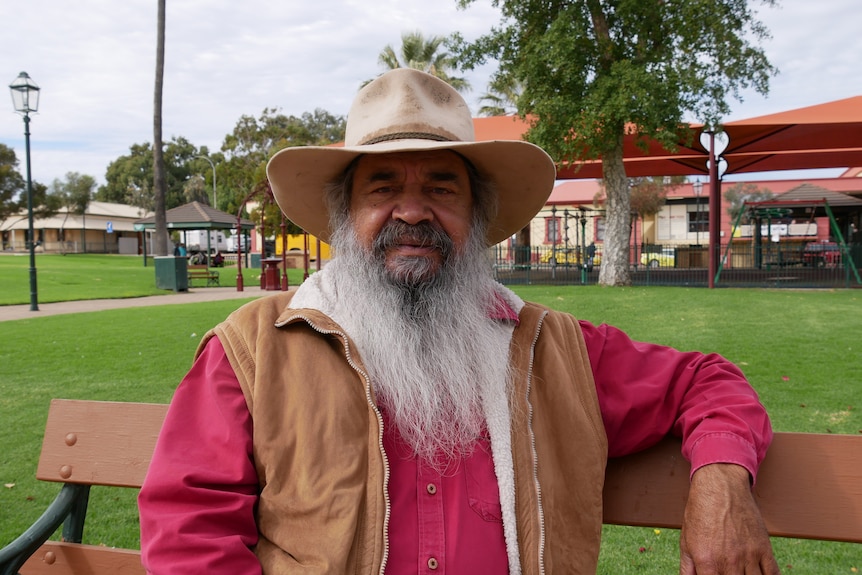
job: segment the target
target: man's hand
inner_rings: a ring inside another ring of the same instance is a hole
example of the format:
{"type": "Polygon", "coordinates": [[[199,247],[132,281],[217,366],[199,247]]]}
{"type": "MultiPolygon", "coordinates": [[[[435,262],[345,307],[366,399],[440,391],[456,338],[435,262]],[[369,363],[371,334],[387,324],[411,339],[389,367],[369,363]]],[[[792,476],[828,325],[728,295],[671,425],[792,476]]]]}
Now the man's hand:
{"type": "Polygon", "coordinates": [[[779,575],[780,571],[775,560],[767,531],[750,489],[749,473],[745,468],[731,464],[712,464],[701,468],[693,475],[680,538],[680,550],[681,554],[680,575],[779,575]]]}

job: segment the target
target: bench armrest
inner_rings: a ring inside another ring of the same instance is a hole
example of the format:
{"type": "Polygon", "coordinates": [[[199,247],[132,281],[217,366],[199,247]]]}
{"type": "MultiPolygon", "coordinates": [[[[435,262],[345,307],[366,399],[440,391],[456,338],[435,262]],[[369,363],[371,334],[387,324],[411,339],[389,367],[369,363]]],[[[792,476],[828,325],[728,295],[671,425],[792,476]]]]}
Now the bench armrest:
{"type": "Polygon", "coordinates": [[[76,509],[82,500],[85,506],[89,496],[89,486],[66,483],[53,501],[38,519],[21,535],[0,550],[0,575],[16,575],[19,569],[39,548],[76,509]]]}

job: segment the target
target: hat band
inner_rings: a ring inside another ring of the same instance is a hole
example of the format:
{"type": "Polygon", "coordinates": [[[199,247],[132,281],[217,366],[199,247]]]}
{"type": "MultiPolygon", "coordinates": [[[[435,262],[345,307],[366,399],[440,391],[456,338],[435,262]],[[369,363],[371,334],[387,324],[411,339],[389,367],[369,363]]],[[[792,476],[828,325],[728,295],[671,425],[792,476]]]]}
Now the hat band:
{"type": "Polygon", "coordinates": [[[422,132],[400,132],[381,136],[360,143],[359,145],[370,145],[390,141],[406,139],[420,139],[444,142],[453,140],[437,134],[422,132]]]}

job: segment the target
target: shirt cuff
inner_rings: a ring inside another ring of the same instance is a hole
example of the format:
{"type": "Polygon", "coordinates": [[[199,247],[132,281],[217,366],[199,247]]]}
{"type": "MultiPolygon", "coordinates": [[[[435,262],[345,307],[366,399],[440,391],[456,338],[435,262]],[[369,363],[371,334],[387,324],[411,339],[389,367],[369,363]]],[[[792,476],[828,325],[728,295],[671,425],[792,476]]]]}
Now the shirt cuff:
{"type": "Polygon", "coordinates": [[[717,463],[726,463],[739,465],[748,470],[751,478],[752,486],[755,482],[758,468],[756,447],[749,442],[735,434],[717,432],[704,435],[697,439],[692,446],[689,458],[691,465],[690,479],[697,470],[704,466],[717,463]]]}

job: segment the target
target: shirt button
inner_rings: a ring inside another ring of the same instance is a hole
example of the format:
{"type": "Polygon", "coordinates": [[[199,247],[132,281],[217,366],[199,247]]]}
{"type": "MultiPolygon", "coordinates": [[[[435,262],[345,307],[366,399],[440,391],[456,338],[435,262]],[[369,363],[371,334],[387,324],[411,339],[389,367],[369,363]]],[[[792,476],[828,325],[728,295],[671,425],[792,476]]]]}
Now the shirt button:
{"type": "Polygon", "coordinates": [[[427,563],[429,568],[432,570],[436,570],[438,567],[438,561],[433,557],[429,559],[427,563]]]}
{"type": "Polygon", "coordinates": [[[436,494],[437,490],[437,488],[435,484],[431,483],[429,483],[426,488],[428,493],[432,495],[436,494]]]}

